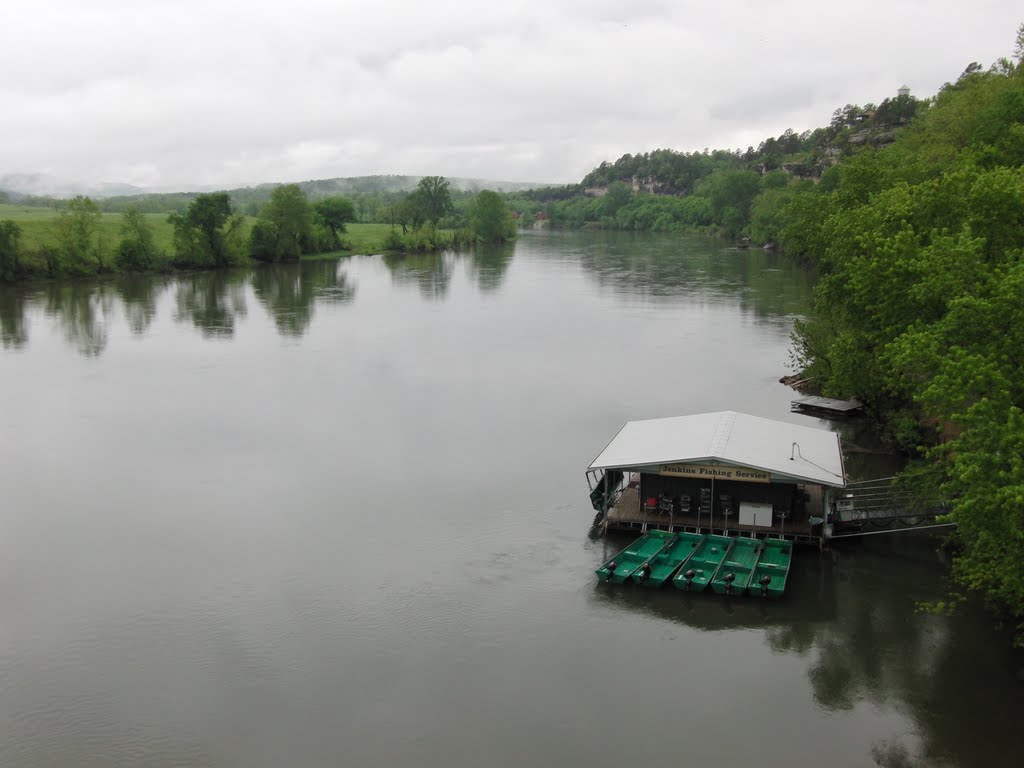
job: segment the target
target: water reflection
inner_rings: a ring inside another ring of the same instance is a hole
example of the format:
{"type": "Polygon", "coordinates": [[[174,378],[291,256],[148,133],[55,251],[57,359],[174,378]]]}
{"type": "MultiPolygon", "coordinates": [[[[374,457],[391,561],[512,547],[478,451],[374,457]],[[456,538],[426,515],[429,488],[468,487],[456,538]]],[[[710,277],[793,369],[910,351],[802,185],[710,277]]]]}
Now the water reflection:
{"type": "Polygon", "coordinates": [[[312,321],[316,300],[323,299],[338,303],[349,301],[354,297],[354,288],[348,283],[346,275],[339,271],[337,261],[310,261],[297,264],[271,264],[255,269],[252,273],[252,284],[255,295],[273,319],[278,330],[283,336],[298,337],[303,335],[312,321]]]}
{"type": "Polygon", "coordinates": [[[382,257],[385,264],[391,272],[393,281],[400,285],[412,285],[417,287],[424,298],[431,300],[444,299],[447,294],[451,281],[455,256],[450,253],[430,253],[426,254],[387,254],[382,257]]]}
{"type": "MultiPolygon", "coordinates": [[[[701,295],[705,298],[737,297],[742,308],[762,317],[787,317],[807,311],[814,278],[810,270],[783,255],[759,249],[740,249],[705,238],[692,236],[651,238],[635,233],[607,232],[574,242],[572,248],[584,269],[601,286],[619,295],[633,297],[663,298],[701,295]]],[[[561,237],[558,233],[539,237],[561,237]]]]}
{"type": "Polygon", "coordinates": [[[874,743],[871,752],[877,766],[998,765],[1022,747],[1016,724],[999,722],[999,711],[1014,711],[1024,698],[1024,692],[1006,671],[1013,666],[1009,639],[985,630],[986,620],[972,607],[953,617],[938,617],[916,610],[917,603],[939,601],[946,597],[946,583],[935,575],[945,570],[946,558],[939,538],[912,534],[847,543],[819,554],[811,549],[798,549],[786,595],[779,603],[747,598],[727,599],[711,594],[690,595],[671,589],[653,590],[596,584],[592,599],[626,611],[638,611],[710,633],[761,628],[771,652],[807,658],[807,682],[815,704],[824,711],[851,713],[862,705],[895,710],[914,723],[914,731],[874,743]],[[986,704],[977,701],[983,690],[986,704]]]}
{"type": "Polygon", "coordinates": [[[20,349],[26,345],[29,337],[26,313],[30,297],[27,291],[19,287],[9,286],[0,286],[0,342],[5,349],[20,349]]]}
{"type": "MultiPolygon", "coordinates": [[[[514,244],[482,245],[463,255],[448,253],[389,255],[381,257],[395,285],[415,286],[422,297],[435,302],[448,299],[457,261],[464,260],[467,281],[480,293],[497,293],[505,282],[516,253],[534,258],[533,266],[569,260],[613,294],[656,301],[685,299],[691,305],[723,301],[783,323],[806,307],[813,277],[806,269],[778,255],[755,250],[741,251],[704,238],[655,237],[618,233],[530,233],[514,244]]],[[[53,282],[42,289],[46,313],[59,319],[66,338],[82,355],[95,356],[104,352],[108,341],[109,312],[115,300],[121,302],[125,321],[132,334],[145,335],[157,319],[162,295],[171,291],[174,320],[192,325],[207,337],[233,337],[239,322],[247,316],[248,285],[283,337],[302,337],[313,323],[317,303],[351,303],[356,291],[341,261],[326,260],[261,266],[250,270],[217,271],[179,276],[127,275],[107,281],[53,282]]],[[[14,286],[0,290],[0,328],[4,348],[23,348],[28,342],[29,315],[35,302],[32,293],[14,286]]]]}
{"type": "Polygon", "coordinates": [[[166,280],[155,276],[135,275],[125,275],[119,277],[114,284],[123,305],[125,320],[132,333],[136,335],[143,335],[149,328],[156,316],[158,299],[167,286],[166,280]]]}
{"type": "Polygon", "coordinates": [[[469,257],[470,272],[477,287],[482,293],[493,293],[500,288],[515,251],[515,246],[512,242],[501,244],[480,244],[476,246],[469,257]]]}
{"type": "Polygon", "coordinates": [[[176,311],[175,319],[180,322],[190,322],[206,337],[230,337],[234,335],[236,319],[245,317],[247,312],[245,287],[249,273],[241,270],[224,270],[184,276],[178,279],[175,292],[176,311]]]}
{"type": "Polygon", "coordinates": [[[114,292],[108,284],[93,284],[83,281],[52,282],[46,285],[44,298],[46,314],[57,319],[67,340],[82,356],[92,357],[100,355],[105,349],[108,339],[107,323],[114,304],[114,292]]]}

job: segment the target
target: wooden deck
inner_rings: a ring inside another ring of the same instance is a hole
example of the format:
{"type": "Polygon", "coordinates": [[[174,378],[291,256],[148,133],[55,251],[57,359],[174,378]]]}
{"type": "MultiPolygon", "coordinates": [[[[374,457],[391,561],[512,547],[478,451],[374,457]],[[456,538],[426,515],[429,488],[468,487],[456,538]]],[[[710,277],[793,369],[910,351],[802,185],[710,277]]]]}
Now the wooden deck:
{"type": "Polygon", "coordinates": [[[791,411],[834,417],[844,417],[858,414],[864,406],[859,402],[854,400],[841,400],[816,396],[805,396],[791,401],[791,411]]]}
{"type": "MultiPolygon", "coordinates": [[[[806,510],[796,512],[796,519],[787,519],[784,524],[780,522],[770,527],[738,525],[735,515],[727,519],[718,513],[710,521],[708,515],[701,515],[699,520],[695,514],[675,515],[643,510],[638,488],[632,481],[621,492],[609,511],[606,523],[610,530],[643,530],[654,529],[675,532],[685,531],[729,535],[748,535],[780,537],[789,540],[819,545],[823,542],[819,529],[813,533],[806,510]]],[[[823,489],[819,486],[809,485],[801,489],[810,497],[805,509],[820,510],[823,506],[823,489]]]]}

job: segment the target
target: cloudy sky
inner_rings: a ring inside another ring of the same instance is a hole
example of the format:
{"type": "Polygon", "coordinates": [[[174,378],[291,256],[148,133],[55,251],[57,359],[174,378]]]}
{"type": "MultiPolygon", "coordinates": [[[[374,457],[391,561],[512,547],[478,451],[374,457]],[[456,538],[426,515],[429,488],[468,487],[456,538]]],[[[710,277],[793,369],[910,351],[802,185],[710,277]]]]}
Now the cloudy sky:
{"type": "Polygon", "coordinates": [[[917,96],[929,96],[975,60],[987,65],[1011,52],[1024,9],[1019,0],[864,0],[840,3],[805,0],[535,0],[327,1],[127,0],[10,0],[0,16],[0,173],[37,172],[80,182],[124,182],[163,189],[386,173],[443,175],[540,182],[574,182],[602,160],[651,149],[745,148],[790,127],[798,131],[826,124],[836,106],[881,101],[906,83],[917,96]]]}

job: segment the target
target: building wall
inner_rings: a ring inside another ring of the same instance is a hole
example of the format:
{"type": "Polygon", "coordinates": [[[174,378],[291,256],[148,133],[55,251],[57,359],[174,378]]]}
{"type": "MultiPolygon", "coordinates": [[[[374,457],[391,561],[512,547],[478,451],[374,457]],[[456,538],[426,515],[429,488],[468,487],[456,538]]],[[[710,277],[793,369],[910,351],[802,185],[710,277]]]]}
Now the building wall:
{"type": "MultiPolygon", "coordinates": [[[[772,504],[775,509],[795,512],[803,505],[799,503],[796,484],[792,483],[753,483],[723,480],[715,480],[714,485],[714,514],[720,514],[721,495],[731,496],[734,511],[737,517],[740,503],[745,501],[772,504]]],[[[711,489],[711,482],[704,479],[671,477],[652,474],[641,474],[640,495],[642,500],[664,494],[672,498],[675,514],[696,514],[699,501],[701,487],[711,489]],[[679,498],[684,495],[690,495],[690,509],[680,509],[679,498]]]]}

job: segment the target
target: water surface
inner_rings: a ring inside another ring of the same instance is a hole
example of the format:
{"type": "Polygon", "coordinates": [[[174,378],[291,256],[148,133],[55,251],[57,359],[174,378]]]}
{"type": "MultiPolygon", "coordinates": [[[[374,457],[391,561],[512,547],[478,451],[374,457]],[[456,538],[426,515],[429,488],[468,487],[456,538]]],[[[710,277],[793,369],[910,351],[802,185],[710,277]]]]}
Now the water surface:
{"type": "Polygon", "coordinates": [[[788,594],[778,604],[597,585],[592,570],[629,540],[592,538],[584,468],[626,420],[726,409],[826,427],[787,409],[793,393],[776,382],[787,370],[791,323],[807,306],[813,277],[783,258],[703,240],[580,233],[526,234],[515,246],[462,255],[360,258],[228,272],[0,289],[0,612],[0,764],[24,766],[466,764],[495,766],[665,764],[1014,766],[1023,746],[1024,696],[1002,634],[972,605],[953,618],[915,613],[915,604],[944,596],[947,565],[933,538],[879,538],[826,551],[799,550],[788,594]]]}

